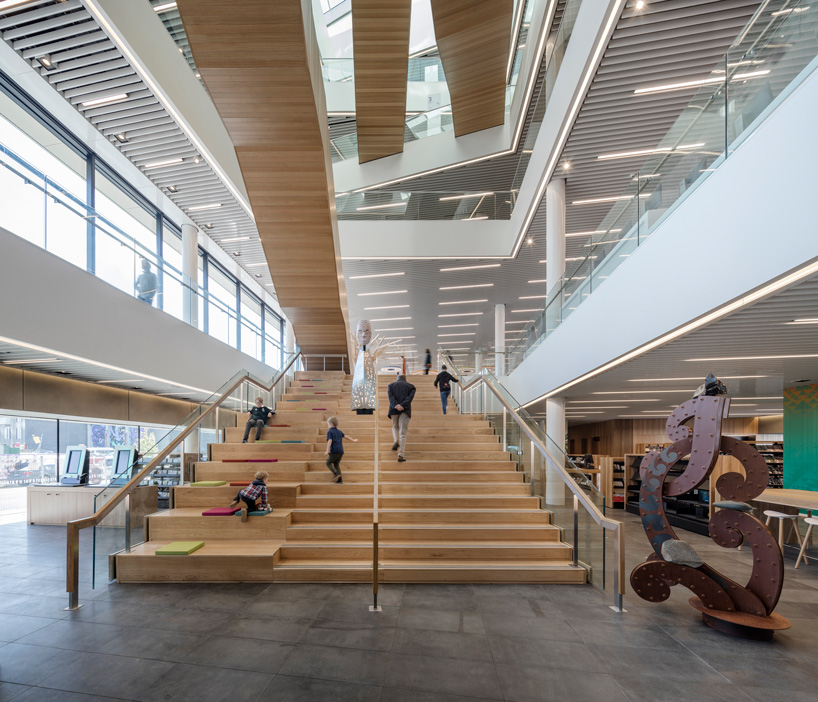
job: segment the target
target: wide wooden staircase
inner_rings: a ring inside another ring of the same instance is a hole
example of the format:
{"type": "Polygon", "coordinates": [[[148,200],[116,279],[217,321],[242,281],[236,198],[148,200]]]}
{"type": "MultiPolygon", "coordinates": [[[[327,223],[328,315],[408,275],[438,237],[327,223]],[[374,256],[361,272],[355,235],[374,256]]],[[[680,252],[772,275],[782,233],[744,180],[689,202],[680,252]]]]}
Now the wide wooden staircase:
{"type": "Polygon", "coordinates": [[[381,582],[534,582],[577,583],[586,581],[586,570],[572,565],[572,548],[563,542],[561,529],[551,523],[550,513],[539,509],[538,498],[529,496],[529,487],[488,423],[477,415],[460,415],[450,403],[450,413],[443,417],[432,375],[409,378],[417,386],[404,463],[399,463],[392,447],[391,421],[387,419],[386,387],[393,376],[379,378],[380,411],[375,415],[357,415],[349,410],[351,378],[340,371],[299,372],[262,434],[262,441],[302,443],[255,443],[253,430],[249,444],[241,444],[243,426],[225,429],[225,442],[210,445],[210,461],[195,464],[195,481],[227,481],[228,485],[209,487],[186,484],[173,489],[171,509],[148,516],[145,543],[116,557],[116,574],[119,582],[371,581],[373,569],[373,509],[375,490],[375,434],[378,438],[377,485],[379,529],[379,578],[381,582]],[[238,516],[202,516],[203,509],[228,506],[239,488],[228,483],[250,480],[259,469],[269,472],[268,486],[274,511],[266,516],[251,516],[244,524],[238,516]],[[333,483],[324,461],[326,418],[337,415],[342,431],[360,442],[345,441],[342,484],[333,483]],[[173,541],[204,540],[203,547],[187,556],[155,555],[156,549],[173,541]]]}

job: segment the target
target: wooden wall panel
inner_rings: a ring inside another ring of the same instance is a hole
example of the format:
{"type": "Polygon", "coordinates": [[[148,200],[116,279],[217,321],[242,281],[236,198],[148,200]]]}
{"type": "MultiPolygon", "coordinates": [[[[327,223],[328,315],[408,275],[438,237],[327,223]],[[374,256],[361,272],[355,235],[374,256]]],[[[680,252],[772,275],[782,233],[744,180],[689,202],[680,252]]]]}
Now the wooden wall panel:
{"type": "Polygon", "coordinates": [[[293,325],[300,348],[307,353],[345,353],[347,349],[346,306],[334,209],[325,105],[311,18],[306,39],[304,14],[311,4],[297,0],[178,0],[179,9],[196,64],[233,142],[281,307],[293,325]]]}
{"type": "Polygon", "coordinates": [[[4,409],[10,409],[23,410],[23,371],[14,368],[4,367],[0,367],[0,407],[4,409]]]}
{"type": "Polygon", "coordinates": [[[437,43],[451,98],[455,136],[459,136],[502,124],[505,116],[505,88],[513,12],[513,0],[431,0],[437,43]]]}
{"type": "Polygon", "coordinates": [[[359,163],[403,152],[406,113],[407,76],[411,9],[411,0],[352,0],[353,42],[357,134],[359,163]]]}
{"type": "Polygon", "coordinates": [[[196,405],[191,403],[157,396],[139,392],[128,391],[128,413],[130,422],[154,423],[174,426],[187,417],[196,405]]]}

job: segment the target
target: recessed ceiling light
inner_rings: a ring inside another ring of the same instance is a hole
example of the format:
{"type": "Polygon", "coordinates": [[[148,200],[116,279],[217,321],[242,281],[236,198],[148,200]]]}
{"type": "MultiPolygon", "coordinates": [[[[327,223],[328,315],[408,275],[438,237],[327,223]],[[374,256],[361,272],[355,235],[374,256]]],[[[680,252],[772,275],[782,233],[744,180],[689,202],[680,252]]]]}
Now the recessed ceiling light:
{"type": "Polygon", "coordinates": [[[391,309],[409,308],[411,306],[407,304],[405,305],[384,306],[374,307],[365,307],[364,309],[368,311],[370,310],[391,309]]]}
{"type": "Polygon", "coordinates": [[[439,314],[438,317],[441,318],[458,317],[481,316],[485,313],[481,312],[469,312],[467,313],[459,313],[439,314]]]}
{"type": "Polygon", "coordinates": [[[413,327],[403,327],[401,328],[390,328],[378,329],[372,330],[377,333],[391,331],[402,331],[413,330],[413,327]]]}
{"type": "Polygon", "coordinates": [[[488,299],[480,299],[478,300],[467,300],[459,301],[441,302],[437,303],[441,306],[461,304],[465,304],[482,303],[488,302],[488,299]]]}
{"type": "Polygon", "coordinates": [[[244,264],[246,268],[257,267],[267,266],[267,262],[266,261],[264,262],[260,262],[244,264]]]}
{"type": "Polygon", "coordinates": [[[444,268],[440,269],[440,272],[449,272],[467,270],[471,270],[493,268],[500,267],[502,264],[497,263],[495,264],[483,264],[471,266],[457,267],[444,268]]]}
{"type": "Polygon", "coordinates": [[[818,357],[818,354],[794,354],[792,355],[771,355],[749,356],[721,357],[684,359],[688,362],[712,362],[725,361],[748,360],[762,360],[785,359],[810,358],[814,358],[818,357]]]}
{"type": "Polygon", "coordinates": [[[803,318],[801,319],[796,319],[784,324],[791,325],[817,324],[818,324],[818,318],[803,318]]]}
{"type": "Polygon", "coordinates": [[[217,242],[221,244],[228,243],[232,243],[251,240],[251,236],[241,236],[239,237],[235,237],[223,239],[217,242]]]}
{"type": "Polygon", "coordinates": [[[40,359],[18,360],[4,361],[3,363],[6,365],[16,365],[33,364],[48,363],[57,362],[61,359],[57,358],[38,358],[40,359]]]}
{"type": "Polygon", "coordinates": [[[174,2],[169,2],[157,5],[153,8],[156,13],[164,12],[173,9],[177,9],[177,1],[172,1],[174,2]]]}
{"type": "Polygon", "coordinates": [[[193,163],[198,165],[202,161],[201,157],[197,156],[193,158],[193,163]]]}
{"type": "Polygon", "coordinates": [[[452,324],[438,325],[438,328],[447,328],[468,327],[473,327],[480,326],[479,323],[465,323],[463,324],[452,324]]]}
{"type": "Polygon", "coordinates": [[[118,133],[114,135],[116,139],[119,143],[128,143],[129,140],[127,138],[125,133],[118,133]]]}
{"type": "Polygon", "coordinates": [[[442,291],[447,290],[451,290],[468,289],[479,288],[492,287],[495,285],[492,283],[487,283],[483,284],[477,284],[469,285],[453,286],[441,287],[438,289],[442,291]]]}
{"type": "Polygon", "coordinates": [[[172,193],[177,193],[178,191],[178,187],[174,185],[171,185],[167,187],[168,191],[172,193]]]}
{"type": "Polygon", "coordinates": [[[469,198],[490,196],[496,194],[493,192],[484,192],[480,193],[473,193],[461,195],[448,196],[439,198],[440,202],[447,201],[460,200],[469,198]]]}
{"type": "MultiPolygon", "coordinates": [[[[630,379],[629,382],[648,382],[671,381],[690,381],[703,380],[702,376],[696,377],[685,377],[663,378],[641,379],[630,379]]],[[[719,379],[742,379],[763,378],[768,376],[762,375],[748,375],[726,376],[719,375],[719,379]]]]}
{"type": "Polygon", "coordinates": [[[183,162],[183,158],[174,158],[161,161],[149,163],[144,166],[145,169],[149,169],[172,165],[178,164],[183,162]]]}
{"type": "Polygon", "coordinates": [[[365,275],[349,276],[350,280],[362,279],[375,278],[388,277],[401,276],[405,275],[405,272],[396,272],[394,273],[386,273],[365,275]]]}
{"type": "Polygon", "coordinates": [[[355,211],[364,211],[382,209],[401,207],[406,207],[408,200],[403,202],[391,203],[376,205],[357,207],[355,211]]]}
{"type": "Polygon", "coordinates": [[[532,280],[526,281],[530,284],[547,283],[547,279],[534,279],[536,280],[532,280]]]}
{"type": "Polygon", "coordinates": [[[83,107],[89,107],[100,106],[119,102],[125,100],[129,97],[127,93],[120,93],[101,98],[98,98],[79,103],[83,107]]]}
{"type": "Polygon", "coordinates": [[[534,239],[530,237],[528,237],[526,241],[527,245],[531,245],[534,243],[534,239]]]}
{"type": "MultiPolygon", "coordinates": [[[[663,92],[667,92],[710,84],[723,83],[724,77],[711,77],[709,78],[648,87],[634,90],[634,95],[640,95],[663,92]]],[[[763,76],[768,74],[770,70],[761,70],[745,73],[737,74],[733,74],[730,79],[732,81],[741,80],[763,76]]]]}
{"type": "Polygon", "coordinates": [[[439,333],[437,338],[444,337],[467,336],[475,336],[477,332],[469,332],[467,333],[439,333]]]}
{"type": "Polygon", "coordinates": [[[571,165],[570,162],[564,162],[562,166],[563,170],[570,170],[571,165]]]}
{"type": "Polygon", "coordinates": [[[375,292],[359,293],[356,295],[361,296],[368,296],[383,295],[400,294],[407,293],[407,290],[394,290],[392,291],[385,291],[375,292]]]}
{"type": "Polygon", "coordinates": [[[231,254],[235,257],[239,257],[241,256],[241,252],[239,251],[235,251],[231,254]]]}
{"type": "Polygon", "coordinates": [[[370,322],[374,322],[397,321],[401,321],[410,320],[413,318],[410,316],[408,317],[383,318],[377,319],[373,319],[369,320],[370,322]]]}
{"type": "Polygon", "coordinates": [[[210,204],[202,205],[188,208],[188,212],[207,210],[216,209],[222,207],[222,203],[212,203],[210,204]]]}
{"type": "MultiPolygon", "coordinates": [[[[414,336],[396,336],[394,337],[382,337],[386,340],[397,340],[408,339],[417,338],[414,336]]],[[[409,345],[413,345],[415,344],[411,344],[409,345]]]]}
{"type": "Polygon", "coordinates": [[[215,225],[212,223],[208,223],[203,226],[207,229],[210,230],[211,230],[215,228],[215,225]]]}

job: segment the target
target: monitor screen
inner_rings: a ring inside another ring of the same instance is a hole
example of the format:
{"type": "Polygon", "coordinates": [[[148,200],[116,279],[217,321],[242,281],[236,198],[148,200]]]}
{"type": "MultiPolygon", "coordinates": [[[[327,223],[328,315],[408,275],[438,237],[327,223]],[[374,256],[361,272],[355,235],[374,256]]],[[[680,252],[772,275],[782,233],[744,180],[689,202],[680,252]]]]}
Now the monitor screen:
{"type": "Polygon", "coordinates": [[[79,474],[81,469],[80,463],[82,451],[80,450],[71,450],[69,452],[65,472],[67,474],[79,474]]]}
{"type": "Polygon", "coordinates": [[[130,450],[118,450],[116,456],[116,464],[114,468],[115,475],[120,475],[126,472],[130,465],[130,450]]]}

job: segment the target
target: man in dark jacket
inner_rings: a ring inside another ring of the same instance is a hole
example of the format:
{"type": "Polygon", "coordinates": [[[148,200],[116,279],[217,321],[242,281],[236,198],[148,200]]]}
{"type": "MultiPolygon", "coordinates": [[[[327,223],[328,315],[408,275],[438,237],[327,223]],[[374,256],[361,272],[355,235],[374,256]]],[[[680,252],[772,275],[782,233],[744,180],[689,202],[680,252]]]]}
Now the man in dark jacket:
{"type": "Polygon", "coordinates": [[[263,398],[259,397],[255,401],[255,405],[251,408],[249,417],[246,424],[243,440],[243,443],[247,443],[251,429],[257,426],[256,441],[261,438],[263,428],[268,418],[275,415],[275,411],[269,408],[263,404],[263,398]]]}
{"type": "Polygon", "coordinates": [[[392,430],[394,443],[392,447],[392,451],[398,451],[398,463],[406,460],[404,454],[409,422],[411,417],[411,404],[417,388],[406,381],[406,375],[399,375],[397,380],[388,386],[389,411],[388,415],[392,420],[392,430]]]}
{"type": "Polygon", "coordinates": [[[452,382],[459,382],[457,378],[448,373],[446,365],[444,364],[441,371],[437,376],[434,382],[435,387],[439,387],[441,399],[443,416],[447,414],[447,403],[450,395],[452,382]]]}

